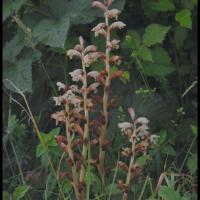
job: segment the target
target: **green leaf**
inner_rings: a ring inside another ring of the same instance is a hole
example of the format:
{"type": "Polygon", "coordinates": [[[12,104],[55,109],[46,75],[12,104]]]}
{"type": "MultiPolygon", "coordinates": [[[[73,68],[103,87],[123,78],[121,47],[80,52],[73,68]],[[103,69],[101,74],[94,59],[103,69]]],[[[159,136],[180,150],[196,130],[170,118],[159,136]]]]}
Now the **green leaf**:
{"type": "Polygon", "coordinates": [[[3,191],[3,200],[9,200],[10,199],[9,194],[7,191],[3,191]]]}
{"type": "Polygon", "coordinates": [[[123,71],[122,77],[119,79],[122,80],[122,81],[125,85],[127,82],[130,82],[130,75],[129,71],[123,71]]]}
{"type": "Polygon", "coordinates": [[[176,44],[176,48],[178,49],[182,48],[182,47],[184,44],[184,42],[188,35],[188,33],[186,29],[182,27],[178,26],[177,26],[174,33],[174,39],[176,44]]]}
{"type": "Polygon", "coordinates": [[[24,197],[25,193],[26,194],[30,188],[30,186],[28,185],[20,185],[22,186],[17,186],[19,187],[15,188],[13,195],[13,199],[15,200],[18,200],[24,197]]]}
{"type": "MultiPolygon", "coordinates": [[[[3,78],[6,79],[10,80],[17,88],[23,92],[32,92],[32,60],[18,60],[15,65],[5,67],[3,70],[3,78]]],[[[18,92],[17,91],[9,82],[5,80],[4,83],[4,84],[7,89],[9,89],[14,92],[18,92]]]]}
{"type": "Polygon", "coordinates": [[[187,9],[192,10],[194,7],[194,2],[193,4],[192,0],[181,0],[181,7],[187,9]]]}
{"type": "Polygon", "coordinates": [[[148,47],[142,46],[138,49],[139,50],[134,51],[135,55],[142,59],[142,60],[147,61],[153,62],[152,54],[150,49],[148,47]]]}
{"type": "Polygon", "coordinates": [[[41,157],[41,163],[42,167],[47,168],[49,163],[48,157],[46,152],[45,155],[44,153],[41,157]]]}
{"type": "Polygon", "coordinates": [[[54,175],[51,173],[50,173],[47,178],[45,191],[44,192],[44,199],[47,200],[50,196],[55,188],[57,183],[57,182],[54,175]]]}
{"type": "Polygon", "coordinates": [[[47,19],[43,20],[35,27],[33,31],[33,35],[36,39],[36,40],[52,47],[64,48],[64,46],[68,31],[70,23],[69,17],[66,17],[66,16],[57,21],[55,21],[47,19]]]}
{"type": "Polygon", "coordinates": [[[114,184],[110,184],[105,187],[105,190],[106,194],[110,194],[111,188],[112,189],[112,193],[111,194],[114,195],[120,194],[122,192],[120,190],[115,183],[114,184]]]}
{"type": "Polygon", "coordinates": [[[173,1],[169,0],[159,0],[157,1],[152,3],[151,5],[153,10],[159,11],[163,12],[170,11],[174,10],[175,8],[173,1]]]}
{"type": "Polygon", "coordinates": [[[181,200],[181,197],[179,193],[172,188],[170,187],[165,186],[161,186],[159,192],[158,190],[158,195],[164,199],[162,200],[181,200]]]}
{"type": "Polygon", "coordinates": [[[197,126],[193,125],[191,125],[192,132],[196,137],[197,135],[197,126]]]}
{"type": "Polygon", "coordinates": [[[154,61],[156,63],[168,66],[171,65],[171,58],[169,56],[167,51],[163,48],[160,47],[156,47],[152,49],[153,62],[154,61]]]}
{"type": "Polygon", "coordinates": [[[47,134],[50,136],[52,136],[50,137],[54,139],[54,137],[58,135],[60,131],[60,127],[58,127],[53,129],[47,134]]]}
{"type": "Polygon", "coordinates": [[[132,31],[128,31],[127,35],[125,36],[125,40],[123,41],[122,46],[123,48],[138,49],[139,49],[139,48],[141,44],[141,40],[140,35],[137,31],[131,30],[132,31]]]}
{"type": "Polygon", "coordinates": [[[159,136],[159,144],[161,144],[165,142],[167,135],[167,131],[165,130],[161,130],[159,134],[160,138],[159,136]]]}
{"type": "Polygon", "coordinates": [[[194,174],[197,169],[197,154],[191,154],[193,155],[189,157],[186,164],[188,169],[191,174],[194,174]]]}
{"type": "Polygon", "coordinates": [[[16,14],[19,9],[20,9],[23,4],[25,0],[5,0],[7,1],[3,1],[3,21],[5,21],[10,15],[15,14],[16,14]]]}
{"type": "Polygon", "coordinates": [[[198,0],[192,0],[192,3],[197,6],[198,2],[198,0]]]}
{"type": "Polygon", "coordinates": [[[144,166],[146,164],[147,160],[151,159],[150,158],[150,155],[145,155],[141,156],[136,159],[136,164],[137,162],[140,166],[144,166]]]}
{"type": "Polygon", "coordinates": [[[167,154],[172,156],[176,156],[176,152],[173,147],[169,144],[167,144],[167,145],[163,147],[161,151],[163,152],[161,153],[167,154]]]}
{"type": "Polygon", "coordinates": [[[158,24],[151,24],[146,27],[145,32],[143,36],[143,44],[148,47],[159,43],[162,43],[165,38],[165,37],[167,33],[171,27],[172,26],[165,26],[158,24]]]}
{"type": "Polygon", "coordinates": [[[36,156],[37,158],[41,156],[46,152],[45,148],[42,144],[38,144],[40,145],[37,145],[36,152],[36,156]]]}
{"type": "Polygon", "coordinates": [[[191,12],[189,9],[184,9],[182,10],[177,13],[176,14],[175,18],[178,23],[179,21],[180,26],[190,29],[192,29],[192,25],[191,12]]]}
{"type": "Polygon", "coordinates": [[[21,51],[23,49],[24,45],[20,39],[21,39],[19,34],[17,34],[8,42],[7,42],[3,50],[3,60],[6,61],[10,62],[12,63],[16,61],[16,57],[21,51]]]}

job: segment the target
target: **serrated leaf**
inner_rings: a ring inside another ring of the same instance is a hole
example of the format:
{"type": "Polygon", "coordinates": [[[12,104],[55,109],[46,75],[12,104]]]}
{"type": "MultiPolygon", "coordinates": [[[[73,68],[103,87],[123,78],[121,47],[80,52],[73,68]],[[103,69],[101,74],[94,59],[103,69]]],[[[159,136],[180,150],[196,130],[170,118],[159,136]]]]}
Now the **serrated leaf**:
{"type": "Polygon", "coordinates": [[[176,152],[173,147],[169,144],[168,144],[162,148],[162,153],[167,154],[172,156],[176,156],[176,152]]]}
{"type": "Polygon", "coordinates": [[[131,30],[130,32],[129,30],[125,37],[125,39],[122,44],[122,47],[125,48],[135,49],[139,49],[139,48],[141,44],[141,40],[140,35],[137,31],[131,30]]]}
{"type": "Polygon", "coordinates": [[[188,33],[186,29],[182,27],[178,26],[177,26],[174,33],[174,39],[176,44],[176,48],[179,49],[183,46],[184,42],[188,35],[188,33]]]}
{"type": "Polygon", "coordinates": [[[21,39],[19,34],[17,34],[8,42],[6,42],[6,44],[4,48],[3,49],[3,59],[4,61],[8,61],[12,63],[16,61],[16,56],[20,53],[24,46],[24,45],[20,39],[21,39]]]}
{"type": "Polygon", "coordinates": [[[192,29],[192,25],[191,12],[189,9],[184,9],[182,10],[177,13],[176,14],[175,18],[178,23],[179,21],[180,26],[190,29],[192,29]]]}
{"type": "Polygon", "coordinates": [[[28,191],[30,188],[30,186],[28,185],[24,185],[20,186],[17,186],[19,187],[15,188],[13,195],[13,199],[16,200],[18,200],[24,197],[24,196],[28,191]]]}
{"type": "Polygon", "coordinates": [[[161,43],[162,43],[165,38],[165,37],[167,33],[171,27],[172,26],[165,26],[158,24],[151,24],[146,27],[145,32],[143,36],[143,44],[148,47],[149,47],[156,44],[161,43]]]}
{"type": "Polygon", "coordinates": [[[191,154],[193,155],[189,157],[186,164],[188,169],[191,174],[194,174],[197,169],[197,154],[191,154]]]}
{"type": "Polygon", "coordinates": [[[17,12],[23,4],[25,0],[5,0],[7,1],[3,1],[3,21],[5,21],[10,15],[14,14],[18,13],[17,12]]]}
{"type": "Polygon", "coordinates": [[[153,58],[153,61],[156,63],[168,66],[169,65],[171,65],[171,60],[170,56],[169,56],[167,51],[163,48],[159,47],[156,47],[151,50],[153,58]]]}
{"type": "Polygon", "coordinates": [[[151,6],[153,10],[164,12],[169,11],[171,11],[175,9],[175,5],[174,5],[173,1],[169,0],[159,0],[155,2],[152,2],[151,6]]]}
{"type": "Polygon", "coordinates": [[[138,50],[134,51],[135,55],[142,59],[144,61],[148,61],[153,62],[153,59],[151,51],[148,47],[141,46],[138,50]]]}
{"type": "Polygon", "coordinates": [[[170,187],[165,186],[161,186],[159,192],[158,190],[158,194],[161,198],[162,197],[163,200],[173,200],[171,199],[176,200],[181,200],[181,197],[179,193],[172,188],[170,187]]]}
{"type": "MultiPolygon", "coordinates": [[[[32,92],[32,60],[20,60],[16,62],[15,65],[5,67],[3,70],[3,79],[7,79],[11,81],[15,86],[23,92],[32,92]]],[[[14,92],[18,92],[17,91],[9,82],[5,80],[4,83],[5,87],[10,90],[14,92]]]]}
{"type": "Polygon", "coordinates": [[[58,21],[55,21],[47,19],[43,20],[35,27],[33,31],[33,35],[36,39],[36,40],[52,47],[64,48],[64,46],[68,31],[70,24],[70,22],[69,17],[64,17],[58,21]]]}

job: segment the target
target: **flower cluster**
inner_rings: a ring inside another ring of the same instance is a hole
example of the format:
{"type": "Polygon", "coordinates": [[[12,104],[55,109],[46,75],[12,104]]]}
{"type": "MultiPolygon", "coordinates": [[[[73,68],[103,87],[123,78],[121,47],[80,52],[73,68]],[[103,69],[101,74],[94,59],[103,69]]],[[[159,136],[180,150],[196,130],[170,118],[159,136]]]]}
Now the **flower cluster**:
{"type": "Polygon", "coordinates": [[[118,124],[118,126],[121,130],[122,134],[124,134],[128,139],[131,144],[131,147],[127,147],[123,148],[121,152],[122,156],[130,159],[129,166],[124,162],[120,161],[118,163],[118,167],[125,171],[127,173],[126,180],[125,182],[121,180],[118,180],[118,187],[122,190],[123,194],[123,200],[126,200],[129,189],[130,184],[132,179],[140,177],[142,172],[142,166],[141,166],[135,161],[138,156],[145,155],[148,153],[148,149],[153,145],[156,144],[159,136],[155,135],[151,135],[149,131],[149,124],[148,126],[149,121],[146,117],[142,117],[136,118],[135,112],[133,108],[128,108],[128,111],[131,118],[132,122],[123,122],[118,124]]]}

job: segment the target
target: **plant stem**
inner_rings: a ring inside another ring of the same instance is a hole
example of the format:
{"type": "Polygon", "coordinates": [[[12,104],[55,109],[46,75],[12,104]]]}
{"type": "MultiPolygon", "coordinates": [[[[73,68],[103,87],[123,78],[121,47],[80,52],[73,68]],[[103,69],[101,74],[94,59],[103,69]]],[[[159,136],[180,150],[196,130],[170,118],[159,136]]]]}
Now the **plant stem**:
{"type": "Polygon", "coordinates": [[[102,181],[105,173],[104,165],[105,155],[105,151],[103,147],[106,136],[107,127],[108,123],[108,113],[107,109],[108,105],[108,100],[110,84],[110,62],[109,64],[110,58],[110,49],[108,48],[107,47],[110,42],[110,35],[109,24],[109,20],[107,16],[106,14],[105,18],[105,22],[107,27],[106,38],[106,55],[105,62],[107,75],[104,88],[103,105],[103,116],[105,121],[104,122],[102,125],[101,129],[100,138],[100,144],[99,165],[99,171],[102,179],[102,181]]]}
{"type": "Polygon", "coordinates": [[[69,157],[72,161],[73,163],[72,170],[73,186],[76,197],[77,200],[80,200],[81,198],[79,191],[79,185],[77,175],[77,170],[76,165],[74,159],[74,154],[72,149],[71,146],[72,139],[70,133],[68,129],[69,127],[69,118],[68,120],[69,107],[67,103],[65,106],[65,110],[67,115],[65,120],[66,132],[67,139],[68,143],[67,146],[67,150],[69,157]]]}

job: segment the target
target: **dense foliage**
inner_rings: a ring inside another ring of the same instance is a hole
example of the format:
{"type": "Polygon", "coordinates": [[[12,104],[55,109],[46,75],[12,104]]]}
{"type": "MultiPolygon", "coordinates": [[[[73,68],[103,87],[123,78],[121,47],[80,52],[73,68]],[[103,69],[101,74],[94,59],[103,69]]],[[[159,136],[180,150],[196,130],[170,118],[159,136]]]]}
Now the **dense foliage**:
{"type": "MultiPolygon", "coordinates": [[[[109,120],[108,135],[112,147],[107,149],[106,160],[105,159],[107,172],[104,186],[93,168],[89,170],[86,182],[90,185],[90,199],[121,199],[121,194],[116,184],[116,179],[124,179],[123,173],[115,167],[119,158],[118,152],[129,143],[123,136],[117,126],[118,122],[131,121],[126,108],[133,107],[137,115],[147,117],[150,121],[151,133],[155,134],[160,136],[157,147],[150,151],[150,155],[141,157],[138,162],[146,167],[139,182],[132,182],[130,194],[135,199],[145,199],[182,200],[197,199],[197,150],[196,146],[197,132],[197,28],[197,0],[115,0],[112,7],[121,10],[120,20],[126,23],[126,29],[120,32],[114,31],[113,36],[121,40],[120,49],[116,52],[124,57],[121,66],[111,66],[111,73],[121,70],[125,71],[119,80],[114,80],[111,86],[118,103],[118,107],[111,111],[111,116],[109,120]]],[[[55,128],[55,123],[49,116],[57,110],[52,97],[57,94],[56,82],[60,81],[67,84],[71,84],[68,73],[81,65],[77,60],[69,60],[66,56],[66,52],[77,44],[80,34],[90,43],[97,45],[101,51],[105,51],[105,40],[101,37],[94,37],[90,30],[95,25],[101,21],[103,16],[101,12],[91,7],[91,0],[3,0],[3,96],[3,126],[3,200],[14,199],[62,199],[60,187],[68,198],[74,199],[71,184],[65,179],[60,179],[59,186],[49,166],[47,155],[51,155],[53,165],[65,171],[67,166],[62,163],[58,166],[59,161],[62,160],[62,152],[53,138],[61,132],[60,128],[55,128]],[[41,136],[48,148],[48,152],[39,141],[29,117],[23,110],[22,106],[26,107],[19,90],[25,94],[34,117],[39,126],[41,136]]],[[[101,70],[103,65],[100,61],[90,67],[94,70],[101,70]]]]}

